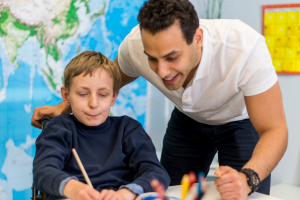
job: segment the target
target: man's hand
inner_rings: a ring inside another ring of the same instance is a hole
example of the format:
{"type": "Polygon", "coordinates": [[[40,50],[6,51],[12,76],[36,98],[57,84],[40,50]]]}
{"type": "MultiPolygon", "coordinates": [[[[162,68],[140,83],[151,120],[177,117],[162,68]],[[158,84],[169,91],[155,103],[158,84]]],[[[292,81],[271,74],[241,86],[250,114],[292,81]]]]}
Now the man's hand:
{"type": "Polygon", "coordinates": [[[57,105],[52,107],[53,106],[48,106],[38,107],[34,109],[33,114],[31,120],[31,125],[37,128],[42,128],[41,119],[44,115],[48,115],[51,119],[52,118],[59,115],[63,113],[70,113],[72,109],[63,102],[61,102],[61,103],[57,105]]]}
{"type": "Polygon", "coordinates": [[[133,200],[138,196],[129,190],[125,188],[122,189],[117,191],[111,190],[107,190],[105,189],[101,191],[100,196],[100,200],[133,200]]]}
{"type": "Polygon", "coordinates": [[[72,200],[101,200],[99,192],[93,188],[92,188],[86,184],[85,184],[74,179],[70,179],[67,183],[64,188],[63,193],[66,197],[72,200]]]}
{"type": "Polygon", "coordinates": [[[240,200],[246,200],[248,195],[251,191],[251,189],[248,184],[247,181],[246,175],[240,172],[239,172],[232,168],[227,166],[222,166],[219,168],[221,173],[221,177],[217,178],[214,183],[217,186],[217,190],[220,194],[222,199],[225,200],[233,200],[231,199],[240,200]]]}

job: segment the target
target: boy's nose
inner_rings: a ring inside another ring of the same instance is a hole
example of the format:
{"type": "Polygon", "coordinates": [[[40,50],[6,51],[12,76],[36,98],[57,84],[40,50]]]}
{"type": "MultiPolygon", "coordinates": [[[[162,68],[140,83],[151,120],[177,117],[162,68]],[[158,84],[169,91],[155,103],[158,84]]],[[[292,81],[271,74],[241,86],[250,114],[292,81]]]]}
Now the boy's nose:
{"type": "Polygon", "coordinates": [[[98,106],[98,102],[97,95],[91,95],[89,99],[89,106],[92,108],[97,108],[98,106]]]}

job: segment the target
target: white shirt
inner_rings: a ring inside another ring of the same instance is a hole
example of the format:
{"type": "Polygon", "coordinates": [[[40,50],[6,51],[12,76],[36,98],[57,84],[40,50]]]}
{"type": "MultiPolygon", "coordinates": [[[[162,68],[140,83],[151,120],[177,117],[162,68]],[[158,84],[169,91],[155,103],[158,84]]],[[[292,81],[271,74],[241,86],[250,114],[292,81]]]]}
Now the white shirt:
{"type": "Polygon", "coordinates": [[[259,94],[266,91],[274,85],[277,81],[277,76],[267,47],[263,36],[247,25],[238,20],[232,20],[222,19],[214,20],[200,19],[200,27],[203,31],[203,50],[201,60],[193,78],[185,89],[181,88],[177,90],[168,90],[164,85],[161,78],[150,68],[147,57],[144,53],[144,48],[142,43],[139,25],[133,28],[123,41],[119,48],[118,55],[118,60],[121,70],[127,75],[131,77],[137,77],[142,76],[160,90],[166,97],[170,99],[179,110],[193,119],[201,123],[213,125],[218,125],[249,118],[245,105],[244,96],[251,96],[259,94]]]}

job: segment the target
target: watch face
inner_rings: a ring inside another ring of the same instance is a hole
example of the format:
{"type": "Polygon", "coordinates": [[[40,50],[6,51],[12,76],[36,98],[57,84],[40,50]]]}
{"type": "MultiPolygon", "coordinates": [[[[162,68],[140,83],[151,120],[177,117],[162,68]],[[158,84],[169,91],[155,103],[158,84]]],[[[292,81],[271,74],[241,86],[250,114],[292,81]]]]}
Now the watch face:
{"type": "Polygon", "coordinates": [[[258,185],[259,184],[259,180],[257,176],[255,174],[254,176],[253,174],[252,179],[254,185],[258,185]]]}

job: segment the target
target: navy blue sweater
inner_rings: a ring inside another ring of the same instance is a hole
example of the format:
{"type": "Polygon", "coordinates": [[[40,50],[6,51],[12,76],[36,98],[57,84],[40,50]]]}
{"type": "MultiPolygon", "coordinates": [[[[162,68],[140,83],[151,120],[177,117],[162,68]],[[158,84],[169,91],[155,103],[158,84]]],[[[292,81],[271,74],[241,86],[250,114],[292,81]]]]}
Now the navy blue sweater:
{"type": "Polygon", "coordinates": [[[77,177],[80,181],[85,183],[85,180],[77,163],[70,149],[75,148],[93,185],[93,187],[99,191],[103,189],[110,189],[117,190],[122,185],[133,183],[140,185],[146,193],[152,191],[150,184],[152,178],[158,179],[167,188],[170,182],[170,179],[166,171],[158,161],[155,148],[150,138],[144,130],[139,122],[127,116],[117,117],[108,117],[104,123],[98,126],[92,127],[86,126],[78,121],[73,115],[67,114],[63,114],[50,120],[46,127],[39,136],[36,141],[36,154],[33,163],[33,172],[34,186],[38,189],[46,193],[59,197],[59,187],[61,182],[68,177],[73,176],[77,177]]]}

